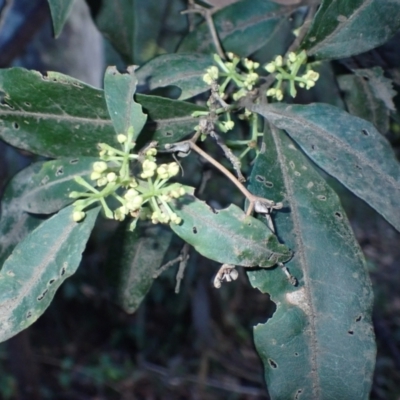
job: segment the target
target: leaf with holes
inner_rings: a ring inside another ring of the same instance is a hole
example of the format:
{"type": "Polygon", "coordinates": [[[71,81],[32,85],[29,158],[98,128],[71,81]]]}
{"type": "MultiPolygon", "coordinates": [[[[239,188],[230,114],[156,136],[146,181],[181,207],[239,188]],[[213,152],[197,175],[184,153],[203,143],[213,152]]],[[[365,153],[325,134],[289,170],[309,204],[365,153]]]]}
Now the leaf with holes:
{"type": "Polygon", "coordinates": [[[37,173],[31,176],[29,180],[29,187],[20,197],[23,210],[30,213],[45,214],[53,213],[70,204],[75,200],[68,196],[73,191],[81,192],[86,190],[82,186],[75,182],[74,177],[78,176],[89,178],[93,168],[93,164],[99,158],[85,157],[79,158],[63,158],[56,160],[45,162],[37,173]]]}
{"type": "Polygon", "coordinates": [[[8,143],[16,147],[49,157],[66,156],[75,157],[80,155],[89,156],[98,156],[97,143],[106,142],[112,145],[118,145],[112,124],[109,117],[102,91],[89,86],[71,77],[55,72],[48,72],[45,76],[35,71],[30,71],[20,68],[0,69],[0,92],[1,96],[0,111],[0,137],[8,143]]]}
{"type": "Polygon", "coordinates": [[[263,116],[280,129],[285,129],[294,140],[300,145],[303,150],[316,164],[338,180],[351,191],[370,205],[398,230],[400,230],[400,215],[398,211],[400,207],[400,166],[389,143],[376,129],[372,124],[360,118],[353,116],[342,110],[333,106],[325,104],[313,104],[305,106],[298,105],[276,104],[272,105],[248,105],[249,109],[263,116]]]}
{"type": "Polygon", "coordinates": [[[132,66],[128,68],[128,73],[120,74],[115,67],[108,67],[105,74],[104,85],[104,91],[108,109],[116,134],[127,133],[129,127],[133,127],[134,133],[133,139],[135,140],[143,128],[146,122],[147,116],[143,113],[141,105],[135,102],[134,98],[134,94],[136,90],[137,80],[134,70],[132,66]]]}
{"type": "Polygon", "coordinates": [[[147,123],[141,136],[147,140],[156,140],[159,145],[176,142],[193,132],[195,127],[199,124],[199,119],[192,116],[192,113],[196,111],[207,111],[207,108],[187,102],[163,98],[158,96],[142,95],[136,94],[136,99],[143,107],[149,118],[147,123]]]}
{"type": "Polygon", "coordinates": [[[170,224],[173,231],[184,240],[194,247],[200,254],[217,262],[247,267],[256,267],[268,268],[279,262],[284,262],[291,258],[292,252],[284,245],[280,244],[276,236],[269,231],[263,223],[252,217],[247,215],[238,207],[232,204],[227,209],[214,210],[205,203],[190,195],[186,195],[172,203],[171,208],[182,220],[181,225],[170,224]]]}
{"type": "MultiPolygon", "coordinates": [[[[44,76],[37,72],[18,68],[0,70],[0,138],[16,147],[49,157],[65,157],[98,156],[97,143],[104,142],[119,147],[115,132],[108,113],[103,91],[92,87],[63,74],[50,72],[44,76]]],[[[162,143],[173,142],[192,132],[198,120],[190,115],[195,111],[205,111],[204,107],[176,100],[165,99],[160,97],[137,94],[134,99],[143,106],[149,118],[143,134],[162,143]]]]}
{"type": "MultiPolygon", "coordinates": [[[[263,0],[243,0],[228,6],[218,11],[213,14],[213,20],[220,39],[225,50],[230,51],[241,57],[246,57],[268,44],[272,40],[276,39],[275,34],[282,29],[286,30],[289,27],[288,16],[294,11],[295,7],[287,7],[276,4],[276,3],[263,0]]],[[[195,30],[188,34],[179,47],[179,52],[188,52],[197,51],[203,53],[212,53],[216,52],[213,40],[206,22],[202,22],[195,30]]]]}
{"type": "Polygon", "coordinates": [[[385,134],[389,128],[389,120],[390,110],[394,111],[395,107],[393,103],[393,98],[396,93],[393,89],[391,80],[383,77],[383,71],[379,66],[371,69],[361,69],[353,70],[354,74],[348,74],[337,77],[340,88],[344,93],[344,99],[350,113],[359,117],[367,120],[374,124],[381,133],[385,134]]]}
{"type": "Polygon", "coordinates": [[[214,64],[213,59],[210,55],[192,53],[186,54],[169,54],[161,55],[151,60],[137,71],[138,86],[141,91],[146,90],[153,90],[160,87],[175,86],[182,90],[178,99],[182,100],[187,99],[209,90],[209,85],[204,82],[203,78],[206,68],[214,64]]]}
{"type": "Polygon", "coordinates": [[[74,2],[74,0],[48,0],[49,5],[52,18],[53,22],[54,32],[56,39],[60,35],[64,25],[68,17],[74,2]]]}
{"type": "Polygon", "coordinates": [[[111,277],[115,284],[117,291],[116,301],[127,313],[131,313],[135,312],[152,286],[154,279],[154,275],[161,264],[170,244],[172,236],[172,232],[156,225],[143,224],[139,222],[134,232],[128,231],[126,224],[122,224],[116,233],[112,249],[112,255],[109,260],[111,277]]]}
{"type": "Polygon", "coordinates": [[[59,286],[70,276],[74,274],[80,263],[82,254],[95,222],[99,208],[89,210],[83,222],[77,223],[72,220],[73,205],[64,209],[40,225],[15,247],[10,257],[6,260],[0,273],[0,342],[8,339],[29,326],[39,318],[50,304],[59,286]]]}
{"type": "Polygon", "coordinates": [[[308,54],[320,59],[333,59],[342,58],[368,51],[384,43],[394,35],[400,29],[400,1],[364,0],[323,0],[316,14],[311,27],[301,46],[307,50],[308,54]]]}
{"type": "Polygon", "coordinates": [[[35,188],[35,185],[32,185],[33,178],[42,168],[45,162],[37,162],[24,169],[14,176],[8,184],[3,195],[1,205],[0,232],[0,267],[1,267],[16,245],[20,242],[32,231],[44,221],[43,216],[32,215],[24,211],[25,200],[24,195],[35,188]]]}
{"type": "Polygon", "coordinates": [[[257,195],[275,198],[284,195],[284,209],[275,213],[274,221],[278,237],[288,246],[294,250],[294,256],[286,265],[290,272],[298,281],[298,286],[292,286],[280,268],[247,272],[251,283],[263,293],[269,293],[276,306],[276,311],[266,323],[255,326],[254,337],[257,350],[264,363],[266,381],[271,399],[368,399],[373,375],[376,349],[371,319],[373,294],[364,258],[336,193],[331,189],[298,147],[282,131],[274,130],[266,135],[266,151],[258,156],[250,178],[250,190],[257,195]],[[343,375],[344,364],[348,367],[343,375]]]}

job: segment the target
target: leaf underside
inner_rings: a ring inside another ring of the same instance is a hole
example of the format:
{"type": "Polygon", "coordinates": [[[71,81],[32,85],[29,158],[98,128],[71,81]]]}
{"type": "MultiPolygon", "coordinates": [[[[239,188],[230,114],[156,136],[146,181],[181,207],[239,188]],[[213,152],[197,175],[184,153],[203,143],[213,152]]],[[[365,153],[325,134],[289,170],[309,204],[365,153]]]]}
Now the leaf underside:
{"type": "Polygon", "coordinates": [[[170,224],[173,231],[184,240],[193,246],[200,254],[217,262],[250,267],[257,266],[267,268],[272,266],[279,262],[287,261],[291,256],[290,250],[285,246],[279,243],[276,237],[258,220],[245,214],[240,208],[232,204],[227,209],[214,210],[205,203],[190,195],[186,195],[171,205],[172,210],[182,219],[181,225],[170,224]]]}
{"type": "Polygon", "coordinates": [[[79,223],[72,221],[72,206],[64,209],[40,225],[15,247],[13,252],[4,264],[0,274],[0,341],[4,341],[15,335],[35,322],[50,304],[56,291],[65,280],[75,272],[80,262],[82,253],[91,232],[100,208],[88,210],[85,219],[79,223]]]}
{"type": "Polygon", "coordinates": [[[330,399],[368,399],[374,366],[376,349],[371,321],[372,301],[372,290],[363,255],[353,235],[348,221],[335,192],[328,186],[301,151],[282,131],[275,130],[266,136],[266,152],[259,155],[252,172],[250,190],[257,195],[278,198],[284,195],[284,209],[275,213],[274,220],[278,236],[285,244],[294,250],[294,256],[286,265],[299,282],[297,287],[292,286],[280,268],[248,272],[250,283],[264,293],[269,293],[276,306],[275,314],[264,324],[258,325],[253,329],[257,350],[264,363],[267,385],[272,400],[301,399],[313,400],[330,399]]]}

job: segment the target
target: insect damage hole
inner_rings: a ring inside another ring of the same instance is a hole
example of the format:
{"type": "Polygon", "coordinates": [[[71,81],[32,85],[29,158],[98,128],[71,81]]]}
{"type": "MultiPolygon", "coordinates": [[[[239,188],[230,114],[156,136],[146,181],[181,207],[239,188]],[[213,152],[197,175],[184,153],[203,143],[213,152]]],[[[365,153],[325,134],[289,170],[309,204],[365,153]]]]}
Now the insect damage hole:
{"type": "Polygon", "coordinates": [[[335,212],[334,216],[335,214],[335,218],[336,216],[338,219],[342,219],[343,217],[343,215],[339,212],[335,212]]]}
{"type": "Polygon", "coordinates": [[[360,131],[364,134],[362,135],[369,136],[369,132],[365,129],[362,129],[362,131],[360,131]]]}
{"type": "Polygon", "coordinates": [[[37,300],[40,301],[44,298],[48,291],[47,288],[41,295],[37,297],[37,300]]]}
{"type": "Polygon", "coordinates": [[[269,365],[274,369],[278,368],[278,367],[277,363],[273,360],[269,358],[268,361],[269,365]]]}
{"type": "Polygon", "coordinates": [[[265,178],[264,177],[260,175],[256,175],[256,176],[255,178],[257,182],[265,183],[263,182],[265,182],[265,178]]]}
{"type": "Polygon", "coordinates": [[[55,279],[51,279],[48,283],[50,285],[52,285],[55,281],[55,279]]]}
{"type": "Polygon", "coordinates": [[[174,135],[173,134],[172,132],[166,132],[165,135],[166,137],[170,137],[174,135]]]}
{"type": "Polygon", "coordinates": [[[18,130],[20,126],[18,126],[20,125],[16,122],[13,123],[13,128],[16,130],[18,130]]]}
{"type": "Polygon", "coordinates": [[[79,159],[72,159],[71,161],[70,159],[70,164],[73,165],[78,163],[79,161],[79,159]]]}
{"type": "Polygon", "coordinates": [[[294,399],[296,400],[300,399],[300,397],[303,391],[302,389],[298,389],[297,391],[294,399]]]}
{"type": "Polygon", "coordinates": [[[362,317],[360,314],[355,320],[356,322],[360,322],[362,318],[362,317]]]}
{"type": "Polygon", "coordinates": [[[197,228],[195,225],[192,229],[192,232],[195,234],[199,233],[198,232],[197,228]]]}
{"type": "Polygon", "coordinates": [[[272,188],[274,186],[272,182],[268,181],[265,181],[264,184],[264,186],[268,188],[272,188]]]}
{"type": "Polygon", "coordinates": [[[31,311],[28,311],[26,314],[26,319],[27,319],[31,318],[32,314],[31,311]]]}
{"type": "Polygon", "coordinates": [[[64,171],[63,166],[59,166],[57,169],[55,174],[57,177],[63,175],[64,173],[64,171]]]}
{"type": "Polygon", "coordinates": [[[348,332],[349,335],[353,335],[354,333],[354,331],[350,330],[348,332]]]}
{"type": "Polygon", "coordinates": [[[322,195],[318,195],[317,198],[322,201],[326,201],[327,197],[326,199],[326,196],[322,195]]]}

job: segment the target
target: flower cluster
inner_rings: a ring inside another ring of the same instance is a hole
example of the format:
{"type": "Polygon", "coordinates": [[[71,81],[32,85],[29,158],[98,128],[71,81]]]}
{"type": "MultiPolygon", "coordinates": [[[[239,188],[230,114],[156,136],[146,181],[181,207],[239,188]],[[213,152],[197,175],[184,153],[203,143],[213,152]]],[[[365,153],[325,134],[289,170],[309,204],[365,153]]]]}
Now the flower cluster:
{"type": "Polygon", "coordinates": [[[102,207],[104,214],[107,218],[123,221],[128,216],[134,217],[130,229],[134,229],[139,218],[149,219],[154,223],[170,223],[180,224],[181,218],[173,212],[167,203],[185,194],[184,188],[179,183],[170,183],[169,179],[179,174],[179,165],[175,162],[158,165],[156,161],[157,150],[153,148],[146,150],[143,155],[131,153],[136,144],[132,141],[134,129],[130,128],[126,134],[119,134],[116,139],[122,146],[122,151],[107,144],[100,144],[99,161],[94,161],[90,180],[94,182],[94,186],[81,177],[75,177],[75,181],[86,189],[86,192],[71,192],[69,197],[77,199],[74,203],[73,219],[78,222],[85,218],[85,209],[94,203],[99,202],[102,207]],[[140,165],[140,170],[135,176],[131,172],[131,161],[136,161],[136,166],[140,165]],[[113,201],[119,205],[112,210],[109,205],[113,201]]]}
{"type": "Polygon", "coordinates": [[[293,97],[295,97],[297,93],[295,83],[299,84],[299,87],[309,89],[314,86],[319,77],[319,74],[311,69],[308,64],[306,67],[306,71],[302,76],[297,76],[301,67],[307,62],[307,56],[304,50],[298,54],[291,52],[285,59],[280,55],[275,58],[275,60],[269,63],[264,66],[265,70],[271,74],[274,73],[277,81],[273,88],[268,89],[266,93],[267,96],[274,97],[277,101],[281,101],[283,98],[282,84],[285,79],[289,82],[289,94],[293,97]]]}
{"type": "Polygon", "coordinates": [[[207,69],[203,79],[207,84],[212,85],[213,82],[217,82],[218,78],[224,78],[219,88],[219,92],[222,96],[229,83],[232,82],[240,89],[233,94],[233,99],[236,100],[246,95],[248,91],[252,90],[259,78],[259,74],[254,71],[260,66],[260,64],[246,58],[242,59],[230,52],[227,52],[228,61],[223,61],[218,55],[214,55],[214,60],[218,66],[212,66],[207,69]],[[242,67],[242,70],[238,68],[240,63],[242,67]]]}

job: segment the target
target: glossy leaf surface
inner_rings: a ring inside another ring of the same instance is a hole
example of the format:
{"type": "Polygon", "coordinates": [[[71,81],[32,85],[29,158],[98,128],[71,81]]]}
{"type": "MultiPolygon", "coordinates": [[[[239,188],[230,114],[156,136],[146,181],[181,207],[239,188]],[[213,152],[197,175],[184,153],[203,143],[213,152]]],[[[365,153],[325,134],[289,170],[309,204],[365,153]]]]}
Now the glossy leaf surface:
{"type": "Polygon", "coordinates": [[[257,325],[254,330],[256,348],[264,363],[267,386],[272,400],[301,399],[349,399],[368,400],[371,386],[375,357],[374,335],[371,321],[372,303],[372,289],[363,255],[353,235],[348,221],[336,194],[325,182],[299,148],[280,130],[266,136],[266,152],[259,155],[251,175],[250,190],[257,195],[279,200],[284,197],[284,210],[274,212],[274,221],[278,236],[286,245],[294,250],[294,256],[286,265],[299,282],[294,287],[280,268],[248,272],[250,283],[264,293],[269,293],[276,306],[276,311],[266,323],[257,325]]]}
{"type": "Polygon", "coordinates": [[[63,282],[76,271],[79,265],[84,248],[92,230],[99,208],[88,211],[85,219],[78,224],[72,220],[73,206],[66,208],[43,223],[33,231],[21,242],[15,247],[13,252],[4,264],[0,274],[0,341],[4,341],[31,325],[40,317],[51,302],[56,291],[63,282]]]}
{"type": "Polygon", "coordinates": [[[168,248],[172,237],[172,232],[155,225],[146,225],[139,223],[133,232],[127,231],[127,227],[123,225],[116,234],[118,241],[113,249],[114,254],[112,258],[113,263],[112,268],[116,270],[112,274],[117,276],[117,302],[127,313],[131,313],[135,312],[150,289],[154,280],[154,275],[161,264],[168,248]]]}
{"type": "MultiPolygon", "coordinates": [[[[18,68],[0,70],[0,137],[9,144],[28,151],[50,157],[98,156],[97,143],[104,142],[119,147],[115,132],[108,113],[103,91],[92,87],[63,74],[49,72],[44,76],[37,72],[18,68]]],[[[149,118],[144,130],[149,139],[159,140],[163,143],[173,142],[192,132],[194,126],[198,125],[198,119],[191,116],[192,112],[205,108],[190,103],[153,96],[136,94],[135,98],[143,107],[149,118]]]]}
{"type": "Polygon", "coordinates": [[[390,110],[394,111],[395,107],[393,103],[393,98],[396,93],[393,89],[391,81],[383,76],[383,70],[378,67],[370,69],[363,69],[353,70],[354,74],[348,74],[337,77],[340,88],[344,93],[344,98],[348,110],[352,114],[369,121],[374,124],[379,131],[384,134],[389,130],[389,118],[390,110]]]}
{"type": "Polygon", "coordinates": [[[74,0],[48,0],[49,5],[53,22],[54,32],[56,39],[60,35],[64,25],[68,17],[72,7],[74,3],[74,0]]]}
{"type": "Polygon", "coordinates": [[[134,130],[134,134],[133,139],[135,140],[144,127],[147,117],[143,112],[141,105],[135,102],[134,98],[134,94],[136,90],[137,80],[133,67],[131,65],[126,73],[120,74],[115,67],[108,67],[105,74],[104,87],[105,97],[108,109],[116,134],[126,134],[131,125],[134,130]]]}
{"type": "MultiPolygon", "coordinates": [[[[293,7],[287,7],[279,5],[273,2],[262,0],[243,0],[228,6],[218,11],[213,14],[213,20],[220,39],[225,50],[230,51],[242,57],[248,56],[267,44],[277,31],[288,26],[287,18],[294,9],[293,7]]],[[[203,53],[215,53],[216,51],[207,24],[204,22],[199,26],[185,38],[179,48],[179,52],[186,52],[197,51],[203,53]]]]}
{"type": "Polygon", "coordinates": [[[205,73],[206,68],[214,64],[212,57],[207,55],[193,53],[181,54],[169,54],[161,55],[151,60],[137,71],[138,85],[141,90],[153,90],[160,87],[176,86],[182,90],[178,100],[184,100],[209,90],[209,86],[202,79],[205,73]]]}
{"type": "Polygon", "coordinates": [[[400,166],[389,143],[376,129],[372,124],[333,106],[325,104],[313,104],[305,106],[297,105],[276,104],[267,106],[259,105],[250,106],[251,110],[261,114],[280,129],[285,129],[294,140],[300,145],[303,150],[316,164],[338,180],[351,191],[365,201],[379,213],[398,230],[400,230],[400,215],[398,211],[400,207],[400,166]]]}
{"type": "Polygon", "coordinates": [[[99,159],[85,156],[80,158],[62,158],[57,160],[45,162],[37,173],[31,176],[29,180],[29,190],[25,190],[20,199],[24,211],[31,213],[44,214],[48,214],[56,212],[74,201],[68,196],[72,191],[85,192],[86,189],[74,181],[74,177],[79,176],[84,177],[90,182],[89,178],[92,171],[93,163],[99,159]]]}
{"type": "Polygon", "coordinates": [[[323,0],[314,19],[311,27],[303,43],[303,48],[307,50],[308,54],[320,59],[334,59],[347,57],[370,50],[384,43],[394,35],[400,27],[400,2],[396,0],[385,1],[377,0],[323,0]]]}
{"type": "Polygon", "coordinates": [[[180,225],[170,224],[172,230],[179,236],[194,247],[200,254],[217,262],[250,267],[259,266],[265,268],[271,267],[278,262],[284,262],[291,258],[291,251],[285,246],[279,243],[276,237],[258,220],[245,214],[240,208],[232,204],[227,209],[214,210],[205,203],[190,195],[177,200],[171,207],[176,214],[183,219],[180,225]]]}

